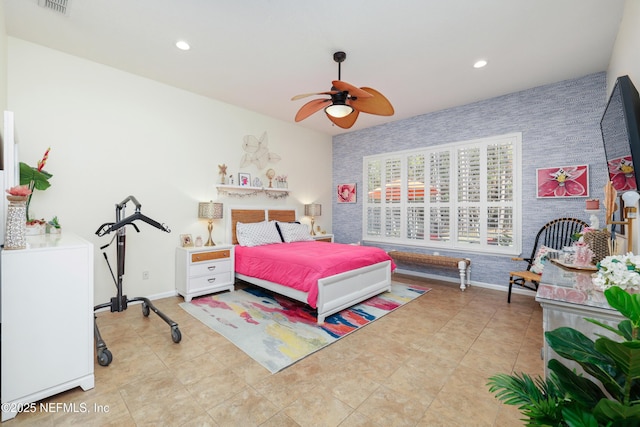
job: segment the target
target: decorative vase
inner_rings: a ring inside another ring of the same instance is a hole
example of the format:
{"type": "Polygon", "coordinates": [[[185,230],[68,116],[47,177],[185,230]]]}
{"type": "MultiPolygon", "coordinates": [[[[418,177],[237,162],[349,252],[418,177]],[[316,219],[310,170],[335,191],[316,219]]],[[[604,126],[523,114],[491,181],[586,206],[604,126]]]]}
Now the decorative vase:
{"type": "Polygon", "coordinates": [[[7,198],[9,202],[7,212],[6,231],[4,247],[5,250],[26,249],[26,206],[27,196],[16,196],[8,195],[7,198]]]}

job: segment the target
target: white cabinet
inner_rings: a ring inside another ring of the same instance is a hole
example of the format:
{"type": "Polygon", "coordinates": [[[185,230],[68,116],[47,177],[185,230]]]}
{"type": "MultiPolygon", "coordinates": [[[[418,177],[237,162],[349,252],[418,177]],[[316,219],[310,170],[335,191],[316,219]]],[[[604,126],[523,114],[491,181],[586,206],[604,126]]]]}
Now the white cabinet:
{"type": "MultiPolygon", "coordinates": [[[[560,327],[569,327],[581,332],[589,338],[595,341],[599,335],[604,335],[616,340],[620,340],[617,336],[607,330],[585,320],[585,318],[592,318],[615,328],[619,322],[625,319],[618,311],[609,306],[603,293],[594,287],[591,276],[592,271],[566,269],[553,263],[546,263],[536,295],[536,301],[540,303],[543,310],[543,332],[552,331],[560,327]]],[[[545,376],[549,376],[548,361],[552,359],[557,359],[571,369],[575,369],[580,373],[590,378],[577,363],[560,357],[550,347],[543,336],[543,345],[542,354],[544,362],[545,376]]]]}
{"type": "Polygon", "coordinates": [[[15,417],[19,409],[31,403],[78,386],[85,390],[94,388],[93,311],[93,245],[71,233],[27,237],[28,248],[21,250],[2,250],[1,255],[1,373],[2,421],[15,417]]]}
{"type": "Polygon", "coordinates": [[[196,247],[177,247],[176,252],[176,290],[188,302],[194,297],[221,291],[234,289],[235,274],[234,265],[234,250],[232,245],[220,245],[218,246],[196,247]]]}

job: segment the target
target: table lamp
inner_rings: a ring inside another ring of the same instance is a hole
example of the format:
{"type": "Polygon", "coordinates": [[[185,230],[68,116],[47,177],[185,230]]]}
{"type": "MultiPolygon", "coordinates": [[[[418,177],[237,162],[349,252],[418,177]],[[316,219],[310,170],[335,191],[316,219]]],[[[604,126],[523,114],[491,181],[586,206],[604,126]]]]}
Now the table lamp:
{"type": "Polygon", "coordinates": [[[199,202],[198,217],[201,219],[208,219],[208,233],[209,235],[208,240],[205,244],[205,246],[216,246],[212,239],[212,231],[213,227],[212,223],[214,219],[223,219],[223,204],[211,202],[199,202]]]}
{"type": "Polygon", "coordinates": [[[304,206],[305,210],[304,212],[305,216],[310,216],[311,218],[311,230],[310,234],[312,235],[316,235],[314,228],[315,215],[316,216],[321,216],[321,204],[305,204],[304,206]]]}

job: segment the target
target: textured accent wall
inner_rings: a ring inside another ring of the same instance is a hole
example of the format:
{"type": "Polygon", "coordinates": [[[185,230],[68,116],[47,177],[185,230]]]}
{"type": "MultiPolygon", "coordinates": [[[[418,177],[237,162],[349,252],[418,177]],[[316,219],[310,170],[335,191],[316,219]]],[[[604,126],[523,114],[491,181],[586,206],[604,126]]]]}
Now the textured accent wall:
{"type": "MultiPolygon", "coordinates": [[[[585,211],[585,198],[536,199],[536,168],[584,164],[589,164],[590,197],[603,198],[603,188],[607,179],[603,145],[599,125],[606,103],[606,74],[602,72],[575,79],[535,88],[475,103],[427,114],[355,132],[335,136],[333,140],[333,178],[334,188],[340,183],[356,182],[358,186],[357,204],[333,204],[333,231],[337,242],[350,243],[362,241],[362,160],[363,156],[469,140],[514,132],[523,132],[522,159],[523,255],[528,256],[532,249],[535,234],[543,224],[552,219],[563,216],[573,216],[588,221],[589,217],[585,211]]],[[[469,257],[472,261],[472,282],[508,286],[508,271],[527,266],[513,261],[509,257],[469,253],[445,252],[439,249],[440,254],[469,257]]],[[[435,249],[389,245],[379,245],[386,250],[397,249],[433,254],[435,249]]],[[[456,272],[423,271],[427,273],[456,276],[456,272]]],[[[601,214],[600,223],[605,219],[601,214]]]]}

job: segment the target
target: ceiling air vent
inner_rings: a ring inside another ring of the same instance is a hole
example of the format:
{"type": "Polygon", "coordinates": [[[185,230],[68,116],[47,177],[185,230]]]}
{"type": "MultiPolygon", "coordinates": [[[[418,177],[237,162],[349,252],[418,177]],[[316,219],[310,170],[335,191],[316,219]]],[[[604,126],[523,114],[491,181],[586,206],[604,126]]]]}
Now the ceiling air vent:
{"type": "Polygon", "coordinates": [[[50,9],[54,11],[64,15],[68,15],[69,11],[69,4],[71,0],[38,0],[39,6],[50,9]]]}

